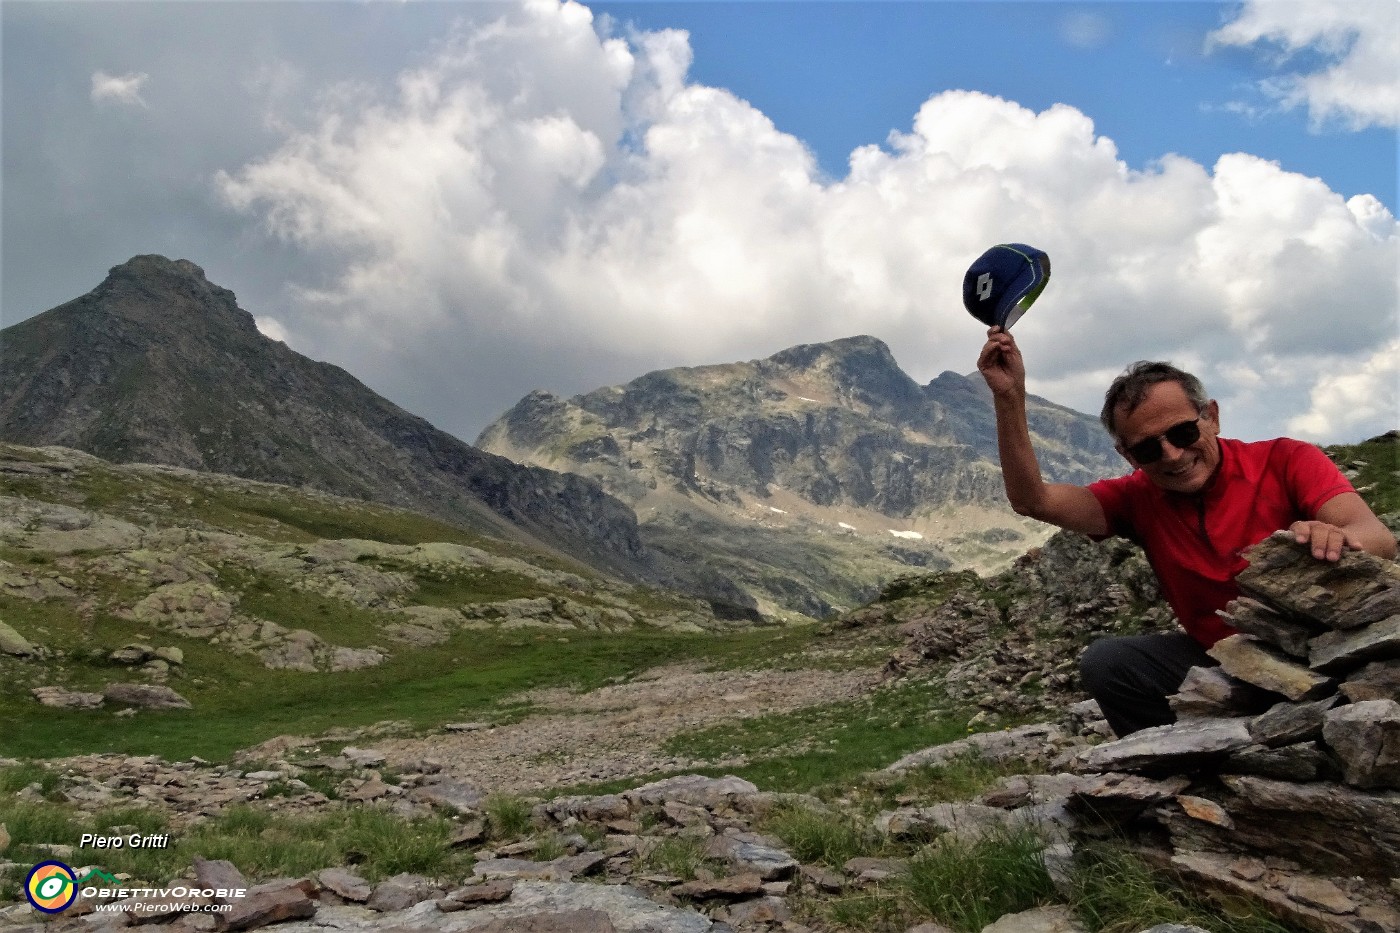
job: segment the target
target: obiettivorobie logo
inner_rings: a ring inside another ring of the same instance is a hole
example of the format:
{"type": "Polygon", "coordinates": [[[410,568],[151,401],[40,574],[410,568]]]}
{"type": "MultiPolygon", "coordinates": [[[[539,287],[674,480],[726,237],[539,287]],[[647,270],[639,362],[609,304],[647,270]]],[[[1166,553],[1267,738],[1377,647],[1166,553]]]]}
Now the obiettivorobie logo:
{"type": "Polygon", "coordinates": [[[123,887],[122,882],[102,869],[92,868],[79,878],[71,867],[59,861],[45,861],[35,866],[27,876],[25,889],[26,897],[34,908],[44,913],[57,914],[71,907],[81,895],[95,911],[128,911],[144,917],[166,913],[189,912],[225,913],[233,910],[233,902],[249,896],[246,887],[204,887],[181,885],[170,887],[123,887]]]}
{"type": "Polygon", "coordinates": [[[26,878],[25,894],[32,906],[42,912],[53,914],[59,913],[71,906],[77,898],[80,887],[95,879],[114,885],[121,885],[118,880],[99,869],[92,869],[79,879],[71,867],[59,861],[46,861],[35,866],[26,878]]]}

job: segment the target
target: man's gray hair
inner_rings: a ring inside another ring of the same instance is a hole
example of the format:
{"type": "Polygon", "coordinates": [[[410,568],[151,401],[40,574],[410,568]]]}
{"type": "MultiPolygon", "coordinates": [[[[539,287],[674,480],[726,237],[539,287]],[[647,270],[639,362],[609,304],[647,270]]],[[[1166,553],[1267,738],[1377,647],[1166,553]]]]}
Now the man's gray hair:
{"type": "Polygon", "coordinates": [[[1100,419],[1109,434],[1118,440],[1114,417],[1121,406],[1128,415],[1143,402],[1152,386],[1164,382],[1176,382],[1180,384],[1188,398],[1199,413],[1204,412],[1209,402],[1209,398],[1201,381],[1193,375],[1177,368],[1168,362],[1143,360],[1131,364],[1111,385],[1106,393],[1100,419]]]}

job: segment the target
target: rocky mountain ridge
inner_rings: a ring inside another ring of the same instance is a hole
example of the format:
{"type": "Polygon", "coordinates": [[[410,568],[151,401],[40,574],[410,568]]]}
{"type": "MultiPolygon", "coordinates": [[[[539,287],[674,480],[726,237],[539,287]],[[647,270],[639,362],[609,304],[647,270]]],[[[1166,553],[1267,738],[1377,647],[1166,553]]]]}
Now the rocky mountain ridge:
{"type": "MultiPolygon", "coordinates": [[[[679,558],[717,562],[766,607],[818,616],[873,597],[875,584],[912,566],[993,569],[1047,537],[1049,530],[1012,513],[1002,491],[990,394],[981,380],[947,372],[922,387],[901,370],[887,346],[875,337],[861,336],[819,344],[796,346],[762,360],[652,372],[624,385],[607,387],[566,400],[544,392],[533,392],[481,433],[477,445],[518,461],[586,475],[636,509],[647,544],[679,558]]],[[[1046,475],[1055,481],[1086,482],[1121,468],[1121,461],[1095,419],[1032,397],[1028,417],[1046,475]]]]}
{"type": "Polygon", "coordinates": [[[383,399],[339,367],[310,360],[260,333],[251,314],[239,307],[232,292],[210,282],[195,263],[148,254],[118,265],[93,292],[0,331],[0,439],[31,446],[56,445],[79,449],[118,463],[148,462],[310,488],[422,511],[469,529],[556,553],[635,581],[657,575],[642,547],[632,511],[585,478],[517,464],[471,447],[383,399]]]}

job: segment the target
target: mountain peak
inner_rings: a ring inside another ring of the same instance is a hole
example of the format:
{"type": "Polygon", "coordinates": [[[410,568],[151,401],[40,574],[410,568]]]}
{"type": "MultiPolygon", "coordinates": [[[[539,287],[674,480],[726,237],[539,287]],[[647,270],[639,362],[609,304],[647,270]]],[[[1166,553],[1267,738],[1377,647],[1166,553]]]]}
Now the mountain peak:
{"type": "Polygon", "coordinates": [[[864,368],[899,368],[887,344],[878,338],[867,335],[858,335],[821,343],[805,344],[792,347],[771,356],[768,361],[781,366],[803,369],[817,368],[834,363],[855,363],[864,368]]]}
{"type": "Polygon", "coordinates": [[[234,292],[209,282],[202,267],[186,259],[172,259],[156,254],[142,254],[111,268],[102,283],[87,296],[89,308],[101,308],[104,312],[158,331],[176,321],[185,326],[191,323],[221,324],[250,336],[258,332],[252,315],[239,307],[234,292]]]}
{"type": "Polygon", "coordinates": [[[904,416],[923,405],[922,392],[917,383],[902,370],[885,342],[870,335],[859,335],[823,343],[796,346],[770,357],[766,363],[777,367],[825,377],[842,393],[849,392],[854,399],[892,416],[904,416]]]}

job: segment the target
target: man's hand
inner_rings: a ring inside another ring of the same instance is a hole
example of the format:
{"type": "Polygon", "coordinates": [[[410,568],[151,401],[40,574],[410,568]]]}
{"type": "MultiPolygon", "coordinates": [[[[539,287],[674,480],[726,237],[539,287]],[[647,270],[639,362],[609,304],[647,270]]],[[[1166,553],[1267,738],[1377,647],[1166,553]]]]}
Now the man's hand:
{"type": "Polygon", "coordinates": [[[1318,560],[1338,561],[1344,548],[1362,549],[1358,542],[1351,540],[1344,529],[1328,523],[1314,520],[1295,522],[1288,530],[1294,534],[1297,544],[1310,544],[1312,556],[1318,560]]]}
{"type": "Polygon", "coordinates": [[[988,330],[988,339],[979,356],[977,366],[993,395],[1025,394],[1025,373],[1024,360],[1012,336],[999,327],[993,327],[988,330]]]}

